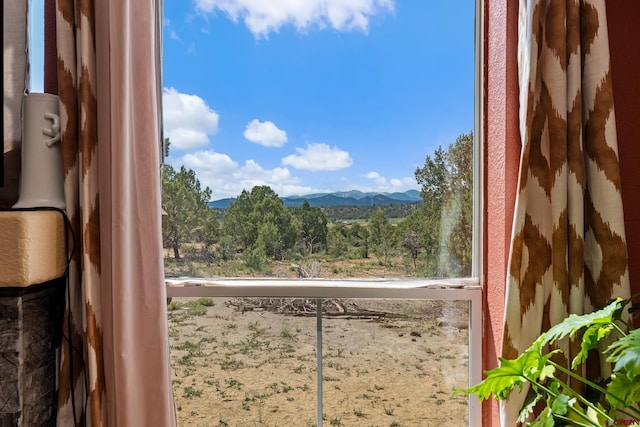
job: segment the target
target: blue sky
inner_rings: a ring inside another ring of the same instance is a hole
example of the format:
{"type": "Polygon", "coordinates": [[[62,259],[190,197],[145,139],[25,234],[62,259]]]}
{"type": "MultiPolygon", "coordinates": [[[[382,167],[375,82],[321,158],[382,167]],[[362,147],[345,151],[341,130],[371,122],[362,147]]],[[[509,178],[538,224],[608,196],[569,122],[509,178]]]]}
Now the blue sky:
{"type": "Polygon", "coordinates": [[[28,38],[30,63],[29,88],[30,92],[43,92],[44,88],[44,0],[30,0],[30,4],[28,14],[28,38]]]}
{"type": "Polygon", "coordinates": [[[473,129],[473,68],[474,0],[439,1],[431,0],[270,0],[200,0],[189,2],[166,0],[163,69],[165,133],[173,142],[169,163],[194,169],[201,182],[213,190],[213,199],[235,196],[244,188],[266,183],[282,196],[324,191],[352,190],[393,192],[417,188],[413,172],[438,145],[448,146],[459,135],[473,129]]]}
{"type": "MultiPolygon", "coordinates": [[[[164,133],[172,142],[168,164],[194,169],[203,186],[212,188],[212,199],[233,197],[255,185],[269,185],[281,196],[348,190],[392,192],[418,188],[413,173],[439,145],[445,147],[473,128],[474,94],[474,0],[164,0],[163,97],[164,133]]],[[[32,76],[31,91],[41,90],[41,75],[32,76]]],[[[33,38],[43,37],[34,30],[33,38]]]]}

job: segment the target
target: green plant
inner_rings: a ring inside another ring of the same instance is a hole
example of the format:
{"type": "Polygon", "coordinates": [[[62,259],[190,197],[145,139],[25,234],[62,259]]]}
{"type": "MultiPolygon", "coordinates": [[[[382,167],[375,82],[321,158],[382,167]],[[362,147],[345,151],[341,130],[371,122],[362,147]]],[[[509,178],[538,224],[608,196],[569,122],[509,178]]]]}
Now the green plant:
{"type": "Polygon", "coordinates": [[[291,330],[288,325],[285,325],[282,330],[280,334],[280,335],[282,338],[291,339],[295,339],[295,336],[291,330]]]}
{"type": "Polygon", "coordinates": [[[334,425],[338,426],[342,425],[341,418],[339,417],[335,417],[330,420],[330,425],[334,425]]]}
{"type": "Polygon", "coordinates": [[[167,311],[170,312],[176,311],[181,309],[183,306],[184,305],[180,302],[176,300],[172,300],[168,305],[167,307],[167,311]]]}
{"type": "Polygon", "coordinates": [[[197,316],[201,316],[206,315],[207,311],[207,307],[211,307],[215,304],[211,298],[197,298],[199,299],[189,301],[181,305],[179,305],[176,307],[185,310],[184,315],[187,317],[197,316]]]}
{"type": "Polygon", "coordinates": [[[456,390],[456,392],[475,393],[481,401],[487,399],[493,394],[497,400],[504,400],[517,385],[521,390],[524,383],[530,384],[532,393],[520,413],[519,421],[524,422],[532,415],[534,406],[539,405],[540,411],[531,426],[552,426],[556,425],[587,426],[613,425],[621,416],[636,419],[640,418],[640,411],[636,408],[640,399],[640,329],[630,330],[630,326],[621,320],[622,309],[630,300],[617,299],[603,309],[584,315],[571,315],[541,335],[528,349],[515,359],[502,359],[499,367],[486,372],[486,378],[480,383],[466,390],[456,390]],[[606,381],[596,384],[577,372],[592,350],[601,351],[607,356],[606,362],[612,364],[612,375],[606,381]],[[581,350],[573,360],[569,369],[551,360],[554,354],[563,352],[559,349],[548,351],[548,345],[566,337],[581,339],[581,350]],[[568,377],[593,390],[596,395],[588,399],[559,377],[568,377]],[[608,336],[612,343],[603,350],[599,350],[602,340],[608,336]]]}
{"type": "Polygon", "coordinates": [[[231,370],[240,369],[244,367],[244,363],[234,358],[224,358],[226,359],[220,362],[220,366],[222,370],[231,370]]]}
{"type": "Polygon", "coordinates": [[[206,307],[211,307],[215,305],[215,304],[212,298],[206,297],[201,297],[196,300],[196,303],[202,305],[206,307]]]}
{"type": "Polygon", "coordinates": [[[188,398],[196,397],[200,397],[202,395],[202,391],[194,388],[195,387],[189,386],[184,388],[184,390],[183,397],[188,398]]]}
{"type": "Polygon", "coordinates": [[[238,390],[241,389],[241,388],[243,384],[239,381],[235,379],[231,378],[225,380],[226,383],[228,388],[237,388],[238,390]]]}
{"type": "Polygon", "coordinates": [[[193,360],[193,355],[191,354],[187,354],[185,355],[184,355],[177,360],[177,362],[179,365],[190,366],[194,365],[195,363],[193,360]]]}

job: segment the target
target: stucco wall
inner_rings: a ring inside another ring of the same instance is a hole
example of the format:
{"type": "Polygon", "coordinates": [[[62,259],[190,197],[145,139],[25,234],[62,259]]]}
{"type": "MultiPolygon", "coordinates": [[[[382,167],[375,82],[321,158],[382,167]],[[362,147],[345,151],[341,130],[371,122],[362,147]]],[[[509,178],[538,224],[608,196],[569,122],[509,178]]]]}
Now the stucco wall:
{"type": "MultiPolygon", "coordinates": [[[[483,368],[487,370],[497,366],[497,357],[501,352],[502,327],[504,311],[505,281],[517,181],[520,147],[518,124],[518,92],[516,56],[517,48],[517,2],[509,0],[485,0],[484,92],[485,188],[484,203],[485,213],[484,287],[485,291],[483,368]]],[[[497,404],[492,399],[483,403],[483,425],[500,425],[497,404]]]]}
{"type": "Polygon", "coordinates": [[[640,2],[636,0],[616,0],[607,2],[610,45],[618,137],[622,179],[622,187],[629,258],[629,265],[632,294],[640,294],[640,179],[638,179],[638,167],[640,163],[640,46],[640,2]]]}

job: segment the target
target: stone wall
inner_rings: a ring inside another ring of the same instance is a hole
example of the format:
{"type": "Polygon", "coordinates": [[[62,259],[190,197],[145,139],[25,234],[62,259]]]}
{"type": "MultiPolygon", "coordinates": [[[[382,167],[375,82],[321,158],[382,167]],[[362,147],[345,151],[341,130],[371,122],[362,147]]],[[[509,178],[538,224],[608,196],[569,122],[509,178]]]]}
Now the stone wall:
{"type": "Polygon", "coordinates": [[[31,286],[26,288],[0,288],[0,427],[27,426],[55,426],[56,390],[56,350],[60,345],[60,315],[64,301],[64,279],[58,279],[44,284],[31,286]]]}

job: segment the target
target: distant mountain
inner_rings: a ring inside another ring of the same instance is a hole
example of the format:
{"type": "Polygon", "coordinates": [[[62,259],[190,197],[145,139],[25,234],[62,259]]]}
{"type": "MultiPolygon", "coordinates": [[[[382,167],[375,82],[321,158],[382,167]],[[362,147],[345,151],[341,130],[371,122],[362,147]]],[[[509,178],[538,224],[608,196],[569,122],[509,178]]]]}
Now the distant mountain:
{"type": "Polygon", "coordinates": [[[382,193],[378,193],[372,192],[366,193],[356,190],[351,190],[347,191],[343,191],[328,193],[315,193],[299,196],[290,196],[287,198],[298,199],[306,199],[308,200],[320,198],[330,195],[341,198],[355,199],[357,200],[363,198],[367,196],[371,196],[376,195],[382,193]]]}
{"type": "Polygon", "coordinates": [[[420,193],[420,191],[416,190],[409,190],[403,193],[397,192],[392,193],[388,194],[384,194],[388,197],[397,200],[401,200],[407,202],[421,202],[422,200],[420,193]]]}
{"type": "Polygon", "coordinates": [[[213,201],[208,202],[209,207],[213,208],[226,209],[228,208],[230,204],[236,200],[235,198],[223,198],[225,199],[221,199],[213,201]]]}
{"type": "MultiPolygon", "coordinates": [[[[288,207],[295,207],[302,206],[306,199],[311,206],[323,207],[326,206],[366,206],[417,203],[422,201],[419,190],[409,190],[405,192],[385,193],[366,193],[355,190],[330,193],[318,193],[300,196],[291,196],[282,198],[284,205],[288,207]]],[[[226,198],[209,202],[209,207],[225,209],[236,199],[232,198],[226,198]]]]}

